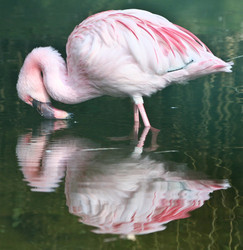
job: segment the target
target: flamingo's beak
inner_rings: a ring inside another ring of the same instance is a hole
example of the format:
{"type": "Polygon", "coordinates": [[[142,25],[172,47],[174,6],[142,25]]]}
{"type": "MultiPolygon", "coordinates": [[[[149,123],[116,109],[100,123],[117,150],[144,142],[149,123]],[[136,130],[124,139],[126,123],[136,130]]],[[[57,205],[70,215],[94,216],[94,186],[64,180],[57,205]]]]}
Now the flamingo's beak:
{"type": "Polygon", "coordinates": [[[32,106],[38,111],[40,115],[47,119],[69,119],[73,117],[73,115],[72,113],[68,113],[65,111],[57,109],[52,106],[50,102],[45,103],[38,101],[34,99],[32,101],[32,106]]]}

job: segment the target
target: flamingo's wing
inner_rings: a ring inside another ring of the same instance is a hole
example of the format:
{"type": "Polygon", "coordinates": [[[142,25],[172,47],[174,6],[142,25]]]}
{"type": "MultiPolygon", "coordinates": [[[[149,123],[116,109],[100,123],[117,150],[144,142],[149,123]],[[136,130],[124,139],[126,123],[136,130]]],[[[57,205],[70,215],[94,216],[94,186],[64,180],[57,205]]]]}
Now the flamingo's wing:
{"type": "Polygon", "coordinates": [[[110,94],[118,91],[132,95],[139,93],[142,95],[148,95],[157,90],[166,86],[169,82],[176,81],[184,81],[197,76],[206,74],[219,71],[219,67],[230,67],[230,66],[214,56],[206,46],[194,35],[185,29],[173,24],[164,18],[146,11],[138,10],[125,10],[121,11],[108,11],[96,14],[88,18],[75,28],[68,40],[67,47],[68,63],[72,69],[79,62],[79,67],[86,70],[85,74],[91,78],[94,83],[96,79],[100,87],[102,81],[107,84],[102,85],[102,90],[110,94]],[[147,82],[146,89],[140,88],[142,82],[147,82]],[[209,64],[203,64],[210,61],[209,64]],[[190,72],[187,68],[191,68],[190,72]]]}
{"type": "Polygon", "coordinates": [[[124,54],[131,56],[131,58],[143,71],[153,71],[154,73],[161,74],[179,69],[196,60],[200,57],[211,54],[208,48],[194,35],[185,29],[173,24],[166,19],[160,16],[152,14],[148,12],[139,10],[128,10],[124,11],[110,11],[97,14],[87,19],[73,31],[72,37],[79,36],[87,37],[86,44],[89,43],[89,48],[86,55],[93,54],[101,50],[102,44],[104,44],[110,49],[114,48],[114,50],[122,49],[124,54]],[[91,41],[92,38],[92,45],[90,45],[91,41]]]}

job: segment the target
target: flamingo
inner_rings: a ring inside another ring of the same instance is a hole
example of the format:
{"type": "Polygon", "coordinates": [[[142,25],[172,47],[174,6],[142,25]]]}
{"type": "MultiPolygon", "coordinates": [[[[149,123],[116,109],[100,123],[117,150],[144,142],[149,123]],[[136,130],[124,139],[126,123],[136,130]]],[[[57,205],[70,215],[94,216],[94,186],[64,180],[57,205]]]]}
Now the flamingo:
{"type": "Polygon", "coordinates": [[[119,97],[128,96],[134,101],[134,122],[139,124],[139,112],[145,127],[151,127],[150,123],[143,104],[143,96],[149,96],[175,82],[179,83],[212,73],[221,72],[231,72],[232,62],[225,62],[214,55],[203,42],[188,30],[172,23],[163,17],[143,10],[133,9],[115,10],[106,11],[92,15],[75,27],[68,39],[66,46],[67,63],[61,56],[58,51],[51,47],[39,47],[32,50],[27,56],[20,71],[17,84],[18,97],[26,103],[36,108],[43,117],[51,119],[67,119],[71,117],[70,113],[54,108],[51,104],[51,98],[60,102],[68,104],[75,104],[104,95],[119,97]]]}

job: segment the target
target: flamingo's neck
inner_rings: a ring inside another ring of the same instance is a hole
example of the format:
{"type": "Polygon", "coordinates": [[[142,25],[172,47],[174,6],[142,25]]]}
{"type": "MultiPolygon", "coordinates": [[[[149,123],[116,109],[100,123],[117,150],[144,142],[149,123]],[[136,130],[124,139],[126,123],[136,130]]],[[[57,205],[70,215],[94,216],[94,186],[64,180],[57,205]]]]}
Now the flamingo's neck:
{"type": "Polygon", "coordinates": [[[78,72],[72,71],[72,74],[68,74],[67,66],[64,60],[61,56],[57,51],[50,47],[44,47],[46,48],[40,48],[36,49],[40,53],[36,53],[37,57],[35,61],[36,61],[42,73],[43,81],[44,86],[48,94],[54,99],[61,102],[71,104],[82,102],[87,100],[93,98],[92,90],[89,86],[88,81],[81,75],[78,77],[75,77],[75,73],[78,76],[78,72]]]}

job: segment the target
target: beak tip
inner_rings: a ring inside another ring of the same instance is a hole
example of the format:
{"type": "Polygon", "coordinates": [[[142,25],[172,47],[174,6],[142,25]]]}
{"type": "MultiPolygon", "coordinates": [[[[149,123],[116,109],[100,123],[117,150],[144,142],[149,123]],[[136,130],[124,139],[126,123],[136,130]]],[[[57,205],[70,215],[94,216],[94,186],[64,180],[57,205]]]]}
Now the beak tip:
{"type": "Polygon", "coordinates": [[[73,113],[69,113],[65,111],[56,109],[54,107],[54,117],[53,117],[54,119],[67,120],[74,118],[74,114],[73,113]]]}
{"type": "Polygon", "coordinates": [[[67,113],[67,117],[64,119],[73,119],[74,118],[74,114],[72,113],[67,113]]]}

